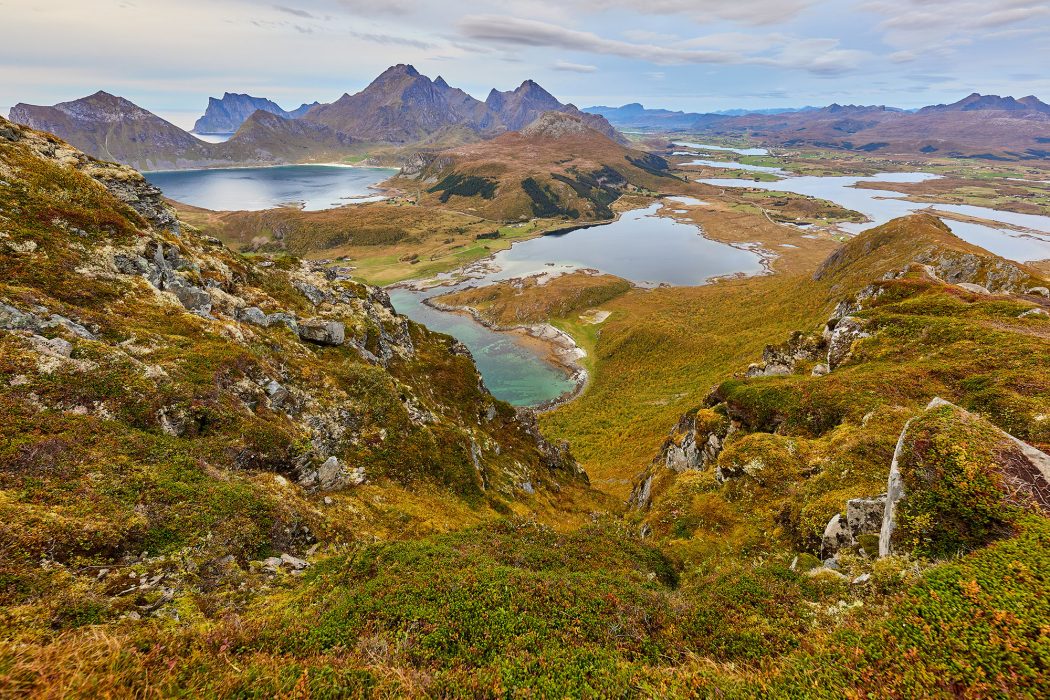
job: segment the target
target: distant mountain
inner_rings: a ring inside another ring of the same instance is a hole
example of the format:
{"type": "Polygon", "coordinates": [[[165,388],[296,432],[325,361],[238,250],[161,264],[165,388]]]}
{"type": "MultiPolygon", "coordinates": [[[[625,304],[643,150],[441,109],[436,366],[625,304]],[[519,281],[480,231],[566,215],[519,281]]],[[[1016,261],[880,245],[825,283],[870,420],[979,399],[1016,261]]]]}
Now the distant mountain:
{"type": "Polygon", "coordinates": [[[347,154],[354,140],[323,125],[302,122],[259,110],[248,117],[232,138],[223,143],[205,143],[187,132],[123,98],[102,91],[88,97],[48,107],[20,104],[11,109],[11,121],[55,134],[96,158],[128,165],[144,171],[148,170],[305,162],[340,159],[347,154]]]}
{"type": "Polygon", "coordinates": [[[402,189],[416,193],[422,201],[503,221],[527,220],[534,217],[589,221],[613,218],[611,204],[623,194],[641,189],[657,191],[676,181],[668,172],[668,163],[658,156],[626,147],[590,126],[583,117],[559,111],[548,111],[519,131],[505,133],[494,138],[435,153],[424,153],[417,156],[415,162],[405,167],[396,183],[402,189]]]}
{"type": "Polygon", "coordinates": [[[208,105],[203,116],[196,121],[193,131],[200,134],[211,134],[234,133],[255,111],[260,110],[289,119],[296,119],[320,103],[304,104],[292,111],[287,111],[269,99],[242,94],[226,92],[221,98],[210,97],[208,105]]]}
{"type": "Polygon", "coordinates": [[[10,109],[10,120],[43,131],[53,133],[96,158],[131,165],[139,169],[154,169],[177,166],[181,163],[202,162],[210,159],[208,145],[171,123],[121,97],[100,91],[87,97],[50,106],[38,106],[21,103],[10,109]]]}
{"type": "Polygon", "coordinates": [[[978,93],[974,93],[954,103],[929,106],[919,110],[920,114],[938,112],[996,111],[1012,111],[1016,112],[1035,111],[1050,114],[1050,106],[1042,102],[1034,96],[1029,96],[1019,99],[994,95],[982,95],[978,93]]]}
{"type": "Polygon", "coordinates": [[[1049,159],[1050,153],[1050,107],[1034,97],[1020,99],[975,93],[955,103],[928,107],[912,112],[881,106],[831,105],[822,109],[778,115],[750,115],[722,120],[707,126],[703,131],[714,135],[751,138],[767,143],[790,147],[802,146],[905,155],[922,154],[961,158],[983,158],[1004,160],[1049,159]]]}
{"type": "Polygon", "coordinates": [[[506,131],[521,128],[546,111],[559,111],[577,115],[601,132],[618,139],[622,138],[604,118],[584,117],[575,106],[563,104],[533,81],[527,80],[513,92],[492,91],[483,103],[462,90],[451,87],[442,77],[432,80],[410,65],[400,64],[386,70],[363,90],[353,95],[345,94],[336,102],[311,109],[302,119],[324,124],[364,141],[404,144],[424,141],[432,143],[460,142],[492,137],[506,131]]]}
{"type": "Polygon", "coordinates": [[[441,131],[460,126],[482,135],[495,133],[497,126],[496,118],[482,103],[461,90],[449,87],[441,77],[436,82],[420,74],[413,66],[400,64],[386,70],[363,90],[353,95],[345,94],[333,103],[312,108],[302,119],[323,124],[363,140],[375,142],[406,143],[418,141],[441,131]]]}
{"type": "Polygon", "coordinates": [[[545,112],[562,112],[579,118],[586,125],[620,143],[627,142],[604,117],[579,110],[575,105],[562,103],[533,80],[526,80],[519,87],[512,91],[500,92],[494,89],[489,94],[485,103],[499,118],[505,128],[511,131],[517,131],[534,121],[545,112]]]}
{"type": "Polygon", "coordinates": [[[343,157],[364,147],[356,142],[439,149],[492,137],[528,124],[546,111],[557,111],[576,116],[592,128],[621,143],[627,142],[602,116],[582,114],[575,106],[562,103],[530,79],[513,91],[490,93],[488,102],[482,102],[440,78],[432,80],[409,65],[399,64],[388,69],[355,95],[345,94],[333,104],[304,105],[288,113],[270,100],[226,92],[222,99],[210,98],[207,112],[194,126],[199,133],[237,131],[236,136],[221,144],[209,144],[125,99],[104,92],[52,106],[16,105],[9,113],[12,121],[53,133],[95,157],[149,170],[316,161],[343,157]]]}
{"type": "Polygon", "coordinates": [[[597,106],[585,108],[584,112],[602,116],[615,126],[622,128],[638,128],[671,131],[694,129],[720,121],[726,117],[720,115],[692,113],[662,109],[648,109],[637,102],[617,107],[597,106]]]}
{"type": "Polygon", "coordinates": [[[817,108],[812,107],[796,108],[778,108],[758,110],[733,109],[707,113],[692,113],[662,109],[649,109],[638,103],[630,103],[619,107],[597,106],[584,108],[584,112],[605,117],[614,126],[624,128],[639,128],[671,131],[701,128],[718,122],[727,117],[755,114],[778,114],[812,110],[817,108]]]}

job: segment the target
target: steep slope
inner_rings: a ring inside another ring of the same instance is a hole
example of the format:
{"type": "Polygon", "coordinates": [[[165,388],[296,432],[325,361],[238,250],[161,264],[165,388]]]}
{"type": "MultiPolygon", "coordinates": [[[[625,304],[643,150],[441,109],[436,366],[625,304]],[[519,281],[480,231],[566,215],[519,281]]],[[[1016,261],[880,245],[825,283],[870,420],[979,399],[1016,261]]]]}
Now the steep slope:
{"type": "Polygon", "coordinates": [[[560,111],[576,116],[593,128],[616,140],[623,139],[603,117],[581,113],[575,106],[563,104],[532,80],[526,80],[514,91],[500,92],[493,89],[484,104],[458,88],[451,87],[441,76],[433,81],[410,65],[399,64],[388,69],[362,91],[353,95],[346,94],[334,103],[311,109],[304,118],[325,124],[362,140],[402,144],[415,142],[468,141],[491,137],[509,130],[521,129],[547,111],[560,111]]]}
{"type": "Polygon", "coordinates": [[[936,218],[917,214],[865,232],[836,251],[819,269],[814,280],[842,300],[826,323],[817,331],[801,331],[765,350],[760,361],[714,388],[705,404],[685,414],[650,467],[636,481],[631,500],[640,521],[658,537],[698,537],[708,546],[786,546],[827,559],[841,547],[830,522],[842,509],[868,507],[879,512],[846,538],[874,554],[879,547],[860,535],[879,535],[882,506],[866,503],[884,493],[895,447],[907,420],[921,412],[934,397],[944,397],[982,415],[984,419],[1040,449],[1050,447],[1050,430],[1043,419],[1050,400],[1045,282],[1028,269],[959,240],[936,218]]]}
{"type": "Polygon", "coordinates": [[[255,264],[180,224],[156,190],[129,168],[97,162],[53,137],[0,119],[0,540],[6,553],[0,567],[5,630],[16,616],[22,633],[53,619],[58,628],[128,616],[198,616],[238,607],[282,568],[302,569],[314,543],[329,546],[414,530],[447,529],[513,512],[543,514],[554,502],[580,492],[586,480],[567,451],[540,440],[530,417],[489,396],[468,353],[460,344],[395,315],[383,290],[352,282],[343,272],[285,257],[255,264]],[[125,590],[131,564],[165,573],[153,583],[125,590]]]}
{"type": "Polygon", "coordinates": [[[55,134],[94,157],[131,166],[141,171],[202,167],[213,167],[341,160],[354,150],[352,139],[323,125],[305,122],[258,110],[249,115],[232,139],[222,143],[206,143],[125,99],[101,92],[86,98],[49,107],[42,107],[20,104],[11,109],[12,121],[55,134]]]}
{"type": "Polygon", "coordinates": [[[510,132],[489,140],[435,154],[422,154],[392,182],[398,187],[416,192],[421,202],[473,213],[489,218],[508,221],[522,219],[562,217],[573,220],[596,220],[612,218],[610,205],[624,193],[643,190],[658,191],[675,179],[666,173],[667,165],[660,157],[626,148],[591,128],[579,117],[555,111],[545,113],[519,132],[510,132]]]}
{"type": "Polygon", "coordinates": [[[99,159],[128,164],[143,170],[159,169],[189,162],[204,162],[212,160],[209,145],[195,138],[183,130],[123,98],[101,91],[79,100],[57,104],[53,107],[18,104],[10,110],[11,121],[54,134],[99,159]]]}
{"type": "Polygon", "coordinates": [[[279,163],[318,161],[340,161],[353,147],[356,140],[325,125],[287,118],[259,110],[249,116],[232,137],[211,150],[230,162],[279,163]]]}
{"type": "Polygon", "coordinates": [[[710,133],[739,136],[747,135],[771,143],[787,146],[807,145],[816,147],[899,154],[931,154],[939,156],[985,158],[1003,160],[1045,159],[1050,156],[1050,108],[1032,96],[1019,100],[975,93],[954,104],[926,107],[914,113],[883,107],[846,106],[834,105],[818,110],[771,116],[751,115],[722,121],[708,127],[710,133]]]}
{"type": "Polygon", "coordinates": [[[201,134],[217,134],[234,133],[255,111],[260,110],[289,119],[299,118],[312,108],[317,106],[321,103],[304,104],[292,111],[287,111],[269,99],[244,94],[225,92],[222,98],[210,97],[204,115],[195,122],[193,132],[201,134]]]}
{"type": "Polygon", "coordinates": [[[386,70],[363,90],[353,95],[345,94],[333,103],[312,108],[303,118],[329,127],[366,141],[401,143],[417,141],[442,129],[461,125],[476,133],[483,134],[497,129],[496,120],[484,104],[462,91],[448,86],[444,80],[433,81],[422,75],[412,65],[399,64],[386,70]]]}
{"type": "Polygon", "coordinates": [[[536,120],[544,113],[550,111],[562,112],[576,117],[589,127],[624,145],[628,142],[603,116],[582,112],[572,104],[564,105],[534,81],[526,80],[514,91],[500,92],[493,89],[486,99],[486,104],[499,118],[505,128],[511,131],[519,131],[536,120]]]}

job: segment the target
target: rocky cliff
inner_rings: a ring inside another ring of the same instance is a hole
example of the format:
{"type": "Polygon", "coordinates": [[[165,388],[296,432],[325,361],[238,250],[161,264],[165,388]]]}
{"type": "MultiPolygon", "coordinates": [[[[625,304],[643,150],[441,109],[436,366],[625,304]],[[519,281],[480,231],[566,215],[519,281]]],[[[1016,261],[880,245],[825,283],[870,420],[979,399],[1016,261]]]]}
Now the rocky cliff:
{"type": "Polygon", "coordinates": [[[251,95],[225,92],[222,98],[210,97],[204,115],[195,122],[193,132],[201,134],[231,134],[237,131],[250,116],[259,110],[288,119],[297,119],[321,103],[304,104],[291,111],[287,111],[269,99],[250,96],[251,95]]]}

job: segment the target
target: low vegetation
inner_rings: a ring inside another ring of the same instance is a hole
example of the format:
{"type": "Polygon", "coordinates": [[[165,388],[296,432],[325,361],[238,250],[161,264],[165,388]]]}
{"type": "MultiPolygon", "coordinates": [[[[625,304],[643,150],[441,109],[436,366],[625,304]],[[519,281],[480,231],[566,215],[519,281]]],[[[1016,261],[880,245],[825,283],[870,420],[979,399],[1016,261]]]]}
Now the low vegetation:
{"type": "MultiPolygon", "coordinates": [[[[396,278],[455,257],[456,246],[498,245],[540,232],[547,223],[497,227],[479,216],[400,201],[331,212],[185,213],[185,217],[254,253],[247,258],[178,220],[133,171],[92,161],[54,138],[0,122],[0,695],[26,697],[1042,697],[1050,693],[1047,619],[1050,615],[1050,522],[1040,503],[1018,498],[1014,455],[999,428],[1040,449],[1050,447],[1048,333],[1039,275],[964,243],[932,216],[907,217],[838,245],[826,235],[810,238],[724,200],[682,207],[713,239],[783,249],[766,275],[688,288],[637,289],[620,278],[585,272],[507,282],[442,297],[501,325],[550,321],[574,334],[587,351],[592,382],[582,397],[542,417],[543,440],[532,418],[488,396],[461,345],[392,314],[382,292],[350,277],[396,278]],[[893,556],[877,558],[878,540],[869,523],[845,542],[827,542],[828,521],[883,493],[895,452],[905,486],[893,556]],[[318,264],[293,257],[318,245],[354,259],[318,264]],[[962,407],[925,409],[935,395],[962,407]],[[685,454],[689,438],[711,450],[685,454]]],[[[600,198],[613,174],[580,164],[549,186],[600,198]]]]}

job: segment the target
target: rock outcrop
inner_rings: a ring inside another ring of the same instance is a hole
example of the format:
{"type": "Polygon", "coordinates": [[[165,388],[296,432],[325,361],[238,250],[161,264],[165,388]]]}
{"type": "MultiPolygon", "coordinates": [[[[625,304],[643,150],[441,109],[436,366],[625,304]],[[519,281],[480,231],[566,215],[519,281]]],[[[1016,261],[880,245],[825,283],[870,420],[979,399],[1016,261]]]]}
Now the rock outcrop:
{"type": "Polygon", "coordinates": [[[909,421],[901,432],[888,477],[886,505],[880,531],[879,556],[916,549],[926,554],[943,555],[980,546],[1009,532],[1014,521],[1024,512],[1050,513],[1050,457],[977,416],[940,398],[934,398],[922,413],[909,421]]]}

